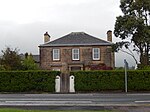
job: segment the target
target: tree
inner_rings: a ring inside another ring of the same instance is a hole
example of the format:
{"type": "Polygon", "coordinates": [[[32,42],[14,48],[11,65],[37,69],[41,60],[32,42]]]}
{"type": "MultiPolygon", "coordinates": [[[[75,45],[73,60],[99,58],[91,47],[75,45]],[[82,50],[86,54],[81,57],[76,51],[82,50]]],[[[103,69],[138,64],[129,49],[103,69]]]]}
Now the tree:
{"type": "Polygon", "coordinates": [[[6,70],[4,66],[2,65],[0,65],[0,71],[5,71],[6,70]]]}
{"type": "Polygon", "coordinates": [[[22,63],[23,69],[24,70],[37,70],[38,68],[38,67],[33,58],[32,54],[28,55],[28,53],[25,53],[25,58],[22,63]]]}
{"type": "Polygon", "coordinates": [[[2,50],[2,57],[0,61],[1,62],[1,66],[5,68],[5,70],[20,70],[21,66],[22,66],[21,63],[21,58],[18,53],[18,49],[16,47],[14,50],[9,47],[8,47],[4,50],[2,50]]]}
{"type": "Polygon", "coordinates": [[[139,53],[141,66],[142,65],[148,65],[150,64],[149,61],[150,43],[150,0],[121,0],[120,3],[121,3],[120,7],[123,13],[123,15],[118,17],[117,18],[115,25],[115,29],[114,32],[115,36],[123,40],[121,42],[117,42],[113,47],[114,47],[115,51],[121,50],[132,56],[136,62],[137,65],[138,63],[138,62],[134,55],[134,51],[138,53],[139,53]],[[126,50],[123,49],[125,46],[126,50]]]}

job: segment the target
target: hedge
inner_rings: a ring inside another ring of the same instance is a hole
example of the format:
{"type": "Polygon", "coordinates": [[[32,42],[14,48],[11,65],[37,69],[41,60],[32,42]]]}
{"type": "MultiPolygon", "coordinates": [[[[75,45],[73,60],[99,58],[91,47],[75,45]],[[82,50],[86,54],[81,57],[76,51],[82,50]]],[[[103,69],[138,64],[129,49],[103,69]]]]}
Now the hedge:
{"type": "Polygon", "coordinates": [[[61,72],[51,71],[6,71],[4,72],[0,72],[0,92],[54,92],[55,83],[55,79],[56,75],[59,75],[60,73],[61,72]]]}
{"type": "MultiPolygon", "coordinates": [[[[119,90],[123,91],[125,90],[124,71],[79,71],[77,72],[70,72],[72,73],[70,74],[75,76],[75,88],[76,92],[94,92],[114,90],[119,90]]],[[[148,71],[140,71],[134,70],[136,71],[129,71],[127,72],[128,76],[128,90],[131,91],[150,91],[150,70],[148,71]]]]}

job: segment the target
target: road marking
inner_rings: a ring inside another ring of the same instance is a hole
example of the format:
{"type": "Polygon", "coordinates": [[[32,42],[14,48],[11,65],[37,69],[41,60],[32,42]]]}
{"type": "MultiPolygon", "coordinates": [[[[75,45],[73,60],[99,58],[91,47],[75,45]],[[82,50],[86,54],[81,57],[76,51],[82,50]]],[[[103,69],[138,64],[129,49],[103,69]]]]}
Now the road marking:
{"type": "Polygon", "coordinates": [[[49,104],[42,104],[44,103],[40,104],[36,103],[37,104],[33,103],[28,104],[30,103],[26,103],[20,104],[21,103],[17,104],[19,103],[15,104],[14,103],[10,104],[11,103],[7,104],[3,103],[4,104],[0,104],[0,106],[13,106],[11,107],[15,106],[13,107],[18,106],[40,106],[38,107],[47,106],[82,106],[86,107],[87,106],[92,106],[90,107],[95,106],[93,107],[99,106],[97,107],[101,106],[105,106],[103,107],[108,106],[112,106],[110,107],[115,106],[130,106],[128,107],[133,106],[131,107],[136,106],[145,106],[149,107],[150,105],[140,104],[108,104],[110,103],[106,104],[79,104],[81,103],[73,104],[69,103],[71,104],[60,103],[62,104],[53,104],[55,103],[49,104]]]}
{"type": "Polygon", "coordinates": [[[150,103],[150,101],[135,101],[135,103],[150,103]]]}
{"type": "MultiPolygon", "coordinates": [[[[3,103],[9,104],[13,104],[11,103],[16,104],[65,104],[63,103],[68,104],[90,104],[93,102],[89,101],[6,101],[3,103]]],[[[0,104],[1,104],[1,103],[0,102],[0,104]]]]}

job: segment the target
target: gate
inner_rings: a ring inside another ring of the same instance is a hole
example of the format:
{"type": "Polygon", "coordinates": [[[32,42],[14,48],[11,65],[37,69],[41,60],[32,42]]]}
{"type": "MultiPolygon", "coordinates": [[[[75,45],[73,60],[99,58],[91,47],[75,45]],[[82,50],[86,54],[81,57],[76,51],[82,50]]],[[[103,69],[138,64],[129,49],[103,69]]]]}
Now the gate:
{"type": "Polygon", "coordinates": [[[60,92],[63,93],[68,93],[69,91],[69,84],[70,86],[69,81],[69,74],[65,74],[63,72],[60,76],[60,92]]]}

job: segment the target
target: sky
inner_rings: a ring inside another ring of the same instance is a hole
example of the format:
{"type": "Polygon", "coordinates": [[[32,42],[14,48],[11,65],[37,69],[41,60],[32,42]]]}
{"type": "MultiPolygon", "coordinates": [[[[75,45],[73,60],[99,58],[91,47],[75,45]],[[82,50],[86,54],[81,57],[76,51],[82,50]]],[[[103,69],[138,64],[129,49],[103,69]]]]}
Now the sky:
{"type": "MultiPolygon", "coordinates": [[[[8,46],[12,48],[17,48],[20,50],[19,53],[23,53],[28,52],[34,54],[39,54],[39,50],[38,46],[43,43],[43,33],[48,32],[51,37],[51,41],[56,39],[72,32],[85,32],[93,36],[106,40],[106,32],[109,30],[114,30],[114,26],[116,19],[116,17],[122,14],[119,7],[120,3],[120,0],[0,0],[0,50],[4,49],[8,46]]],[[[129,66],[135,66],[135,62],[131,57],[126,54],[120,52],[116,54],[116,66],[124,66],[123,61],[125,58],[129,62],[129,66]]],[[[113,42],[119,41],[113,34],[113,42]]]]}

